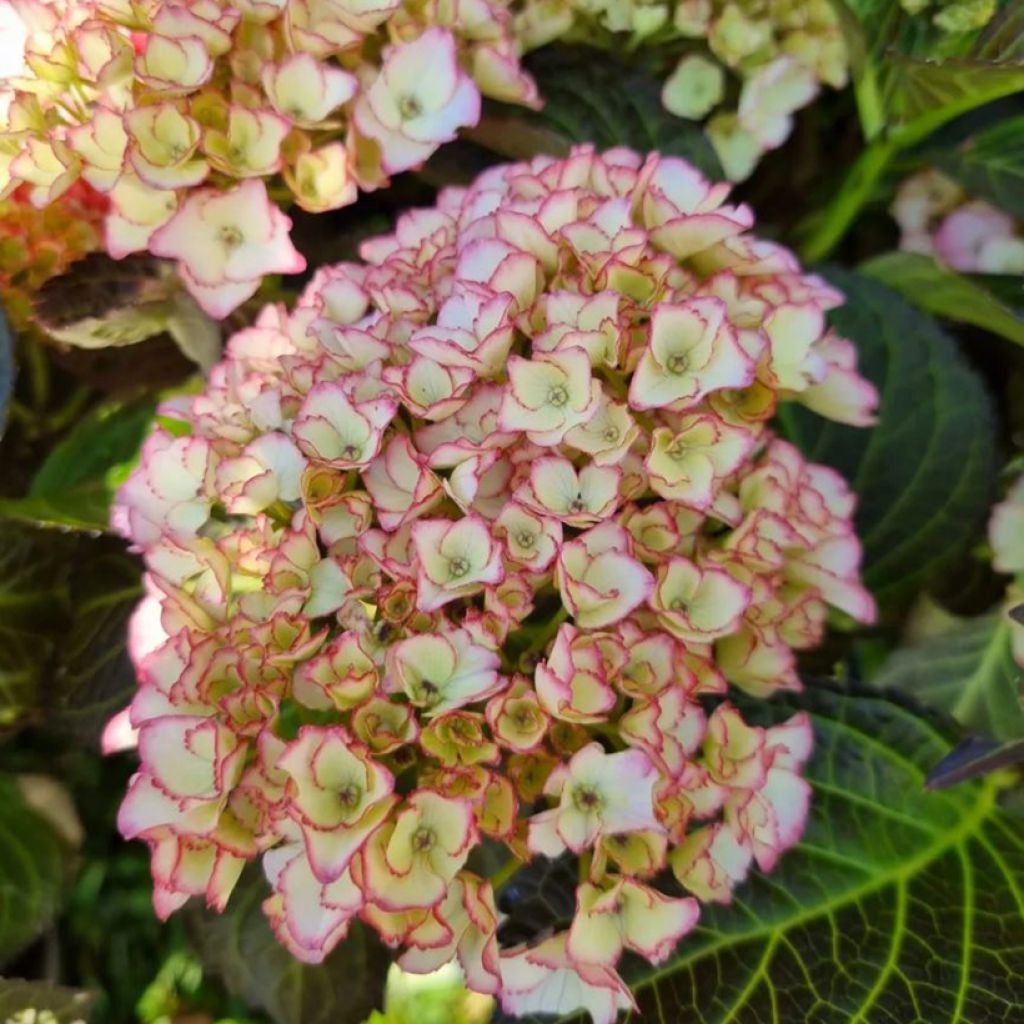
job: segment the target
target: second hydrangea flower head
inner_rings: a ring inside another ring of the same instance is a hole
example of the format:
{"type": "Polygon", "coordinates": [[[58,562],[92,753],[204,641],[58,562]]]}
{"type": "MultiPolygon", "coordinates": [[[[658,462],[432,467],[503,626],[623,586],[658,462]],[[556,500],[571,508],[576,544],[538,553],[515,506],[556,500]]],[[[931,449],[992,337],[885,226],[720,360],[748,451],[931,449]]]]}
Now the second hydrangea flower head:
{"type": "Polygon", "coordinates": [[[697,921],[701,902],[724,901],[755,865],[767,872],[802,832],[810,790],[799,773],[811,750],[811,725],[802,714],[770,728],[748,724],[729,695],[733,686],[755,699],[799,687],[794,653],[820,642],[829,607],[870,622],[875,606],[860,581],[851,491],[834,471],[809,463],[767,426],[780,401],[796,401],[846,424],[870,424],[877,395],[856,372],[854,348],[827,328],[823,314],[842,298],[780,247],[750,235],[753,215],[683,161],[580,148],[568,158],[499,167],[399,219],[394,233],[365,243],[362,262],[320,270],[292,312],[274,306],[233,339],[203,394],[171,402],[118,500],[114,522],[146,558],[149,594],[136,615],[133,648],[141,684],[131,710],[143,761],[120,812],[122,831],[151,845],[158,911],[167,915],[195,894],[222,909],[245,862],[260,859],[273,890],[264,907],[282,943],[305,961],[321,961],[358,917],[396,947],[407,970],[428,971],[457,958],[472,989],[497,995],[510,1013],[587,1011],[606,1024],[633,999],[615,969],[625,948],[660,963],[697,921]],[[479,873],[476,850],[486,840],[517,861],[564,856],[580,860],[575,921],[534,945],[502,946],[493,884],[479,873]],[[669,866],[681,890],[655,882],[669,866]]]}
{"type": "Polygon", "coordinates": [[[442,144],[479,119],[481,93],[516,103],[536,104],[536,87],[520,69],[507,13],[501,2],[408,4],[393,0],[370,3],[311,0],[89,2],[77,0],[12,0],[28,31],[25,76],[0,85],[0,197],[20,183],[30,184],[35,205],[50,204],[80,177],[111,198],[105,245],[114,258],[145,250],[177,260],[185,283],[211,316],[222,317],[254,293],[265,274],[297,272],[306,266],[289,239],[290,222],[278,208],[291,202],[316,213],[353,203],[359,190],[386,185],[388,176],[420,165],[442,144]]]}

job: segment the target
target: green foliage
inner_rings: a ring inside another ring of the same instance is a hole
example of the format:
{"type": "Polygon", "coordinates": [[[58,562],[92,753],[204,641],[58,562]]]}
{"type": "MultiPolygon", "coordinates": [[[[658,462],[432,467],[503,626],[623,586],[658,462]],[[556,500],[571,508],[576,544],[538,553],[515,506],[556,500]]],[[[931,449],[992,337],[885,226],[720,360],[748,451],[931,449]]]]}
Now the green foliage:
{"type": "Polygon", "coordinates": [[[931,130],[971,110],[1024,89],[1024,64],[974,60],[949,60],[940,62],[903,57],[894,57],[892,67],[890,108],[894,120],[905,124],[919,120],[931,130]]]}
{"type": "Polygon", "coordinates": [[[1021,673],[1012,656],[1011,629],[1020,629],[999,612],[963,621],[937,635],[895,652],[872,681],[873,685],[912,694],[923,702],[949,712],[970,731],[1005,739],[1024,737],[1024,708],[1021,703],[1021,673]]]}
{"type": "Polygon", "coordinates": [[[878,280],[900,292],[906,299],[927,312],[953,320],[981,327],[1018,344],[1024,345],[1024,316],[1007,306],[975,279],[938,264],[933,258],[919,253],[896,251],[874,257],[860,266],[860,272],[878,280]]]}
{"type": "Polygon", "coordinates": [[[7,775],[0,775],[0,966],[4,965],[36,938],[50,923],[59,908],[66,878],[68,852],[64,843],[50,824],[26,804],[14,779],[7,775]]]}
{"type": "Polygon", "coordinates": [[[140,445],[152,422],[155,406],[153,399],[147,398],[129,403],[112,402],[101,406],[78,423],[62,442],[54,448],[35,476],[26,498],[0,500],[0,516],[50,526],[79,530],[102,531],[108,529],[110,504],[115,490],[129,472],[137,457],[140,445]]]}
{"type": "Polygon", "coordinates": [[[1019,218],[1024,218],[1024,114],[998,122],[971,137],[955,149],[940,150],[935,161],[939,168],[959,182],[966,191],[977,197],[985,200],[1019,218]]]}
{"type": "Polygon", "coordinates": [[[896,292],[858,274],[831,268],[826,276],[848,297],[845,305],[830,315],[837,332],[857,343],[861,371],[878,386],[881,396],[878,426],[868,431],[826,422],[794,406],[782,407],[780,429],[812,459],[835,467],[847,477],[858,496],[856,523],[864,548],[864,579],[883,605],[902,602],[950,564],[972,540],[989,509],[994,482],[996,446],[990,398],[979,377],[965,363],[951,339],[932,320],[907,304],[896,292]]]}
{"type": "Polygon", "coordinates": [[[360,1024],[376,1009],[382,1006],[389,954],[373,933],[355,921],[347,937],[321,965],[311,966],[297,961],[278,943],[260,907],[269,890],[257,871],[242,878],[224,915],[208,914],[196,917],[194,929],[201,957],[208,968],[221,977],[228,990],[267,1014],[277,1024],[360,1024]]]}
{"type": "Polygon", "coordinates": [[[883,1022],[978,1022],[1004,1020],[1024,989],[1024,838],[1019,823],[996,808],[997,791],[992,781],[938,793],[924,791],[926,773],[950,748],[945,732],[909,709],[880,697],[847,696],[812,686],[804,698],[773,702],[776,716],[808,709],[815,727],[816,748],[807,772],[815,793],[805,835],[769,878],[758,876],[737,893],[731,906],[705,908],[699,926],[665,965],[637,973],[632,980],[642,1022],[720,1024],[743,1021],[771,1024],[879,1024],[883,1022]]]}
{"type": "Polygon", "coordinates": [[[85,1024],[92,1000],[88,993],[40,981],[34,982],[15,979],[0,979],[0,1022],[7,1024],[12,1020],[18,1024],[85,1024]]]}

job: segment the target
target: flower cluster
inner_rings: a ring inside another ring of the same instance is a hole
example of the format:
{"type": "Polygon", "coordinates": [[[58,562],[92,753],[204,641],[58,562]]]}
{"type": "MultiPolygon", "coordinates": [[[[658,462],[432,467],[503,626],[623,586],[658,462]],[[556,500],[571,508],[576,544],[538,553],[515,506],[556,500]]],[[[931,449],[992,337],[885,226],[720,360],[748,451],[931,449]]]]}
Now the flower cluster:
{"type": "Polygon", "coordinates": [[[969,273],[1008,274],[1024,274],[1024,226],[1011,215],[985,201],[969,197],[959,185],[938,171],[926,170],[908,179],[900,186],[891,211],[901,229],[900,248],[933,256],[952,268],[969,273]]]}
{"type": "Polygon", "coordinates": [[[584,1008],[604,1024],[632,1000],[615,967],[625,948],[659,963],[696,923],[701,902],[726,901],[755,864],[767,872],[802,831],[810,790],[800,774],[813,740],[804,714],[770,727],[746,723],[729,684],[756,698],[799,687],[793,653],[819,643],[830,607],[866,622],[874,604],[860,582],[851,490],[834,471],[808,462],[768,427],[779,401],[796,401],[844,423],[869,424],[877,395],[856,372],[853,346],[826,327],[824,313],[842,298],[780,246],[751,235],[752,213],[681,160],[581,147],[567,157],[492,168],[467,189],[444,189],[436,207],[403,214],[393,233],[364,243],[364,262],[319,270],[292,312],[273,306],[231,339],[203,394],[171,400],[117,501],[114,524],[145,555],[149,594],[135,616],[131,642],[141,684],[130,710],[142,760],[119,814],[122,832],[150,844],[157,910],[165,916],[195,894],[222,909],[244,864],[259,857],[273,890],[263,906],[281,942],[306,962],[321,961],[357,918],[378,931],[414,973],[458,959],[473,990],[497,995],[511,1014],[584,1008]],[[502,878],[533,857],[577,857],[581,869],[573,925],[537,944],[501,948],[494,878],[482,877],[478,846],[509,850],[502,878]],[[683,889],[665,889],[667,867],[683,889]]]}
{"type": "Polygon", "coordinates": [[[63,273],[77,259],[101,247],[103,223],[107,210],[106,198],[83,183],[78,183],[66,192],[52,205],[40,211],[29,202],[26,188],[20,188],[0,202],[0,294],[5,312],[14,330],[21,333],[30,327],[34,296],[48,280],[63,273]]]}
{"type": "Polygon", "coordinates": [[[25,56],[29,75],[10,79],[0,124],[0,197],[19,183],[28,183],[34,205],[46,206],[80,178],[111,197],[105,244],[115,258],[140,250],[176,260],[185,283],[211,316],[224,316],[255,292],[264,274],[299,272],[305,263],[289,239],[290,222],[278,206],[291,201],[316,213],[354,202],[358,188],[377,188],[392,174],[419,166],[461,127],[477,123],[482,94],[520,103],[536,103],[534,84],[520,69],[504,0],[451,3],[446,0],[235,0],[12,0],[29,30],[25,56]]]}
{"type": "Polygon", "coordinates": [[[680,117],[701,120],[711,114],[706,131],[730,180],[745,180],[764,153],[781,145],[792,130],[792,115],[813,100],[822,84],[841,89],[847,82],[847,54],[836,9],[831,0],[674,0],[664,3],[632,0],[528,0],[516,20],[516,30],[526,50],[563,36],[607,47],[626,34],[634,45],[646,42],[667,45],[679,58],[665,81],[661,98],[666,109],[680,117]],[[735,105],[722,105],[737,89],[740,97],[735,105]]]}

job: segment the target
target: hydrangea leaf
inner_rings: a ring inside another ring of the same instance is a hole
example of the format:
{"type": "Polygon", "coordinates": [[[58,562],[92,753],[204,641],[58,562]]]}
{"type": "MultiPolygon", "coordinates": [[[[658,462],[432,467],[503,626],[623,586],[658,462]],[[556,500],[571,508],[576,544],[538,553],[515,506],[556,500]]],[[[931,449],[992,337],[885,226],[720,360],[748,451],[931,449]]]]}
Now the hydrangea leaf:
{"type": "Polygon", "coordinates": [[[814,686],[804,696],[763,705],[781,715],[802,707],[813,716],[817,747],[806,772],[816,792],[802,843],[786,854],[771,877],[756,876],[740,890],[731,906],[705,908],[699,926],[665,965],[633,974],[631,981],[641,1013],[633,1019],[651,1024],[755,1024],[860,1024],[1010,1021],[1016,1012],[1024,986],[1024,840],[1018,822],[997,809],[997,787],[992,780],[933,793],[923,789],[927,772],[951,747],[943,729],[910,708],[882,697],[850,696],[814,686]]]}
{"type": "Polygon", "coordinates": [[[1011,630],[1020,628],[999,611],[963,621],[940,634],[894,652],[871,681],[874,686],[912,694],[921,701],[949,712],[971,731],[1004,739],[1024,737],[1024,708],[1021,703],[1021,671],[1012,657],[1011,630]]]}
{"type": "Polygon", "coordinates": [[[973,539],[989,508],[996,464],[996,445],[991,398],[978,375],[967,365],[950,337],[930,318],[912,307],[890,288],[858,274],[829,268],[826,276],[847,295],[847,302],[829,317],[839,333],[857,343],[860,371],[877,385],[882,397],[878,426],[865,430],[828,423],[792,405],[781,408],[780,429],[812,460],[833,466],[848,478],[859,500],[855,521],[864,547],[864,581],[883,605],[904,600],[951,563],[973,539]]]}
{"type": "Polygon", "coordinates": [[[1024,346],[1024,318],[1001,301],[973,278],[942,266],[929,256],[919,253],[894,251],[877,256],[860,265],[859,271],[894,288],[910,301],[927,312],[983,328],[1024,346]]]}
{"type": "Polygon", "coordinates": [[[1019,218],[1024,218],[1024,115],[1003,120],[972,136],[957,148],[939,151],[935,157],[938,167],[956,180],[972,195],[985,200],[1019,218]]]}
{"type": "MultiPolygon", "coordinates": [[[[14,780],[9,776],[0,776],[0,966],[8,962],[38,936],[53,918],[59,907],[64,886],[67,848],[53,827],[25,803],[14,780]]],[[[4,1005],[0,991],[0,1009],[4,1005]]]]}
{"type": "Polygon", "coordinates": [[[481,128],[468,133],[473,139],[511,158],[526,159],[541,151],[565,156],[570,144],[592,142],[600,149],[626,145],[640,152],[658,151],[665,155],[685,157],[709,177],[720,180],[724,175],[713,150],[699,126],[674,116],[663,107],[661,100],[662,77],[639,64],[622,62],[613,55],[589,48],[548,46],[532,55],[524,62],[535,78],[545,106],[539,113],[527,113],[518,108],[492,104],[481,128]]]}
{"type": "Polygon", "coordinates": [[[36,1011],[36,1016],[27,1018],[38,1024],[86,1024],[92,999],[89,993],[41,981],[31,981],[19,979],[0,979],[0,1021],[22,1020],[18,1015],[30,1011],[36,1011]]]}
{"type": "Polygon", "coordinates": [[[0,500],[0,517],[67,529],[102,531],[108,529],[109,509],[114,491],[132,466],[153,419],[155,404],[150,398],[127,403],[114,402],[103,405],[81,420],[62,442],[54,448],[38,471],[25,498],[0,500]]]}
{"type": "Polygon", "coordinates": [[[69,566],[64,557],[67,553],[67,544],[20,525],[0,523],[0,727],[12,724],[34,705],[42,676],[48,669],[53,648],[52,630],[65,622],[68,606],[67,578],[69,566]]]}
{"type": "Polygon", "coordinates": [[[0,309],[0,437],[2,437],[8,419],[10,402],[13,392],[15,373],[13,337],[1,306],[0,309]]]}
{"type": "Polygon", "coordinates": [[[71,621],[59,647],[51,685],[44,688],[46,711],[50,726],[94,744],[109,718],[128,704],[136,688],[136,674],[127,652],[127,622],[141,594],[141,566],[108,537],[98,542],[88,541],[88,561],[70,579],[71,621]]]}
{"type": "Polygon", "coordinates": [[[241,879],[224,914],[197,913],[192,920],[194,935],[203,961],[220,977],[231,994],[267,1014],[275,1024],[360,1024],[382,1003],[390,955],[373,933],[356,921],[347,936],[321,965],[311,967],[295,959],[277,942],[260,906],[270,891],[257,871],[249,873],[241,879]]]}
{"type": "Polygon", "coordinates": [[[1024,90],[1024,63],[967,59],[929,60],[896,55],[891,58],[893,63],[890,81],[889,106],[896,120],[908,124],[937,127],[956,117],[985,104],[1024,90]]]}

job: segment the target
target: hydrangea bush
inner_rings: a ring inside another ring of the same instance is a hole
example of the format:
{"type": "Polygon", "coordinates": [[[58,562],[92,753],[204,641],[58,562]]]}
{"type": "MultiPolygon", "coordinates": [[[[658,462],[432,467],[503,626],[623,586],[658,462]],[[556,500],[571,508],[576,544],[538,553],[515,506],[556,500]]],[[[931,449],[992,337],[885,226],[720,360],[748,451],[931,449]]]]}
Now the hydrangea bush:
{"type": "Polygon", "coordinates": [[[80,178],[111,197],[105,244],[114,258],[144,250],[176,261],[185,283],[211,316],[224,316],[255,292],[264,274],[299,272],[306,264],[289,239],[290,220],[278,208],[291,202],[316,213],[353,203],[359,189],[378,189],[393,174],[418,166],[459,129],[478,120],[482,93],[508,101],[535,104],[534,83],[520,71],[508,12],[500,0],[471,3],[335,0],[256,0],[184,2],[177,0],[12,0],[28,30],[25,76],[10,78],[0,124],[0,196],[25,182],[37,207],[54,201],[80,178]]]}
{"type": "Polygon", "coordinates": [[[615,967],[625,949],[660,963],[696,924],[702,902],[724,902],[755,866],[767,872],[801,834],[810,791],[800,774],[813,740],[805,714],[768,728],[746,723],[734,693],[757,701],[799,686],[794,654],[820,642],[830,608],[865,623],[874,619],[874,602],[860,582],[851,490],[833,470],[810,463],[768,427],[779,402],[798,402],[841,423],[870,424],[877,394],[856,372],[854,349],[824,323],[842,297],[780,246],[752,235],[753,214],[681,160],[579,147],[568,157],[491,168],[470,187],[443,189],[435,207],[402,214],[393,233],[364,243],[363,261],[319,269],[291,312],[274,305],[232,339],[202,394],[169,401],[114,509],[115,527],[144,554],[149,587],[131,628],[139,688],[130,710],[142,761],[119,813],[122,833],[150,845],[157,912],[165,917],[195,895],[222,910],[245,863],[259,859],[274,891],[263,906],[280,941],[300,959],[319,963],[359,918],[397,948],[406,971],[426,972],[457,958],[472,990],[496,995],[510,1014],[585,1009],[602,1024],[633,1002],[615,967]],[[494,889],[523,862],[570,855],[580,863],[573,925],[529,947],[500,944],[494,889]],[[480,872],[478,851],[506,848],[507,865],[489,879],[480,872]]]}

